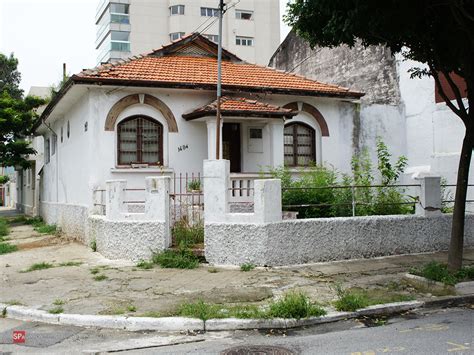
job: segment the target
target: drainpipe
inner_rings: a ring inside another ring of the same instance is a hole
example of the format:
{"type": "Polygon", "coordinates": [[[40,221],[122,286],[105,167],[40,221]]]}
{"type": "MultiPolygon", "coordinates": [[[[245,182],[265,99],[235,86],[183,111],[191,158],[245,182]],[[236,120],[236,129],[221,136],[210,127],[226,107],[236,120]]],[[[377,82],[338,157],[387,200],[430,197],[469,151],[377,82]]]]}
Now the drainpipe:
{"type": "MultiPolygon", "coordinates": [[[[43,120],[43,124],[51,131],[53,135],[56,139],[55,151],[56,161],[56,201],[58,204],[59,200],[59,158],[58,160],[59,152],[59,148],[58,150],[59,145],[56,143],[58,142],[57,135],[51,127],[46,122],[46,120],[43,120]]],[[[50,146],[50,152],[51,150],[51,144],[50,146]]]]}
{"type": "Polygon", "coordinates": [[[216,159],[219,160],[220,158],[220,144],[221,128],[220,130],[221,122],[221,104],[222,88],[221,84],[222,70],[222,31],[223,33],[222,27],[224,8],[224,0],[220,0],[219,9],[219,17],[218,52],[218,69],[217,92],[217,101],[216,124],[216,159]]]}

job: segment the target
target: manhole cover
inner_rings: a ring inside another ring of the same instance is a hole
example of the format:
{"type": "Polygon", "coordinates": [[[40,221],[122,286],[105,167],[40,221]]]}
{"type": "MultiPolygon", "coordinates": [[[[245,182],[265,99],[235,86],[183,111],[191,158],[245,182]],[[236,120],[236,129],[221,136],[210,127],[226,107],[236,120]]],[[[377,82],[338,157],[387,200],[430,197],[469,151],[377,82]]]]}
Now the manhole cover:
{"type": "Polygon", "coordinates": [[[225,355],[293,355],[294,353],[288,349],[282,347],[274,346],[240,346],[225,350],[220,354],[225,355]]]}

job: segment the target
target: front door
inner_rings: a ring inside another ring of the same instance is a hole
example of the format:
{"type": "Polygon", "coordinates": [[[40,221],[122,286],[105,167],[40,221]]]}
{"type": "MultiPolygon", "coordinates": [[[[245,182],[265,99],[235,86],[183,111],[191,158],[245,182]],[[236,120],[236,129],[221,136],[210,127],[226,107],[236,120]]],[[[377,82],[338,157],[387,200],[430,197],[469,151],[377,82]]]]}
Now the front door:
{"type": "Polygon", "coordinates": [[[230,172],[241,172],[241,146],[240,123],[223,123],[223,135],[222,139],[223,143],[223,158],[230,161],[230,172]]]}

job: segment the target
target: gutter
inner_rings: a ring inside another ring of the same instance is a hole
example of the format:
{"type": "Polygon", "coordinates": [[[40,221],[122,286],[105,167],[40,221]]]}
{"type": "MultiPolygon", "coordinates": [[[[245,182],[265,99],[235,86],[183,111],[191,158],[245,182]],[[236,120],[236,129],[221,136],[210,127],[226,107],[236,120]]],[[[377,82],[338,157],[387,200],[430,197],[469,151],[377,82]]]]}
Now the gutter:
{"type": "MultiPolygon", "coordinates": [[[[73,86],[82,84],[86,85],[109,86],[135,87],[142,88],[150,87],[155,88],[165,88],[216,91],[216,84],[200,83],[183,83],[121,79],[97,78],[83,77],[76,75],[72,75],[54,98],[48,105],[38,120],[34,124],[32,129],[33,133],[41,124],[45,122],[58,103],[73,86]]],[[[325,97],[329,98],[350,99],[358,99],[366,93],[350,91],[338,94],[329,92],[317,92],[310,90],[305,90],[289,89],[266,87],[255,87],[228,85],[223,84],[223,89],[233,94],[244,93],[275,94],[298,96],[325,97]]]]}

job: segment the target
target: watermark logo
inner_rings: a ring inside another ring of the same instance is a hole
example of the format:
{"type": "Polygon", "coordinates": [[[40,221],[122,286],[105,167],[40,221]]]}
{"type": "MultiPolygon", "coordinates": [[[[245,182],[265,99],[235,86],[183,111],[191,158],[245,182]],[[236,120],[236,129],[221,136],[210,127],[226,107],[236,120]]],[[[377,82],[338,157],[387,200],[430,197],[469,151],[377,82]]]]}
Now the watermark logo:
{"type": "Polygon", "coordinates": [[[13,339],[13,343],[25,343],[26,339],[26,331],[18,330],[14,330],[13,333],[12,337],[13,339]]]}

